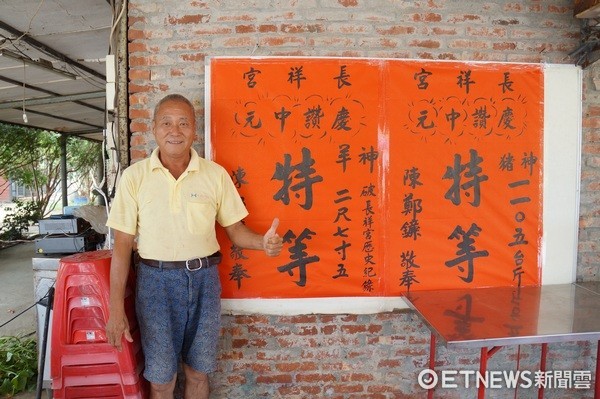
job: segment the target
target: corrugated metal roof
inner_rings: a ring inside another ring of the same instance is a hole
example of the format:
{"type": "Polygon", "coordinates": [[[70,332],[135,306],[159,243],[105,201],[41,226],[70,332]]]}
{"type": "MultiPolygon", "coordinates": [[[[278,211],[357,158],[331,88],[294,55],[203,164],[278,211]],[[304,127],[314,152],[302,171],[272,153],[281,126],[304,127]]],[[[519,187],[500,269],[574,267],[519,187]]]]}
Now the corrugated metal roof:
{"type": "Polygon", "coordinates": [[[34,127],[101,140],[105,121],[106,56],[109,52],[109,47],[112,18],[112,6],[108,0],[1,0],[0,8],[0,122],[34,127]],[[27,117],[24,123],[23,108],[27,117]]]}

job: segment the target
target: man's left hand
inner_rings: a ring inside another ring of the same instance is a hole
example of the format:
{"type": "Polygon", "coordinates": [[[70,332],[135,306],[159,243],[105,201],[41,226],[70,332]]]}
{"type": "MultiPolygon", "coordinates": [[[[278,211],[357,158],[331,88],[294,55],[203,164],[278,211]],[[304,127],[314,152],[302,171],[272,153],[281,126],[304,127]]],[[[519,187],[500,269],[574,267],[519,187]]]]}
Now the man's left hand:
{"type": "Polygon", "coordinates": [[[263,246],[265,253],[269,256],[278,256],[280,253],[283,246],[282,238],[278,235],[276,231],[279,224],[279,219],[275,218],[273,221],[271,226],[268,230],[263,237],[263,246]]]}

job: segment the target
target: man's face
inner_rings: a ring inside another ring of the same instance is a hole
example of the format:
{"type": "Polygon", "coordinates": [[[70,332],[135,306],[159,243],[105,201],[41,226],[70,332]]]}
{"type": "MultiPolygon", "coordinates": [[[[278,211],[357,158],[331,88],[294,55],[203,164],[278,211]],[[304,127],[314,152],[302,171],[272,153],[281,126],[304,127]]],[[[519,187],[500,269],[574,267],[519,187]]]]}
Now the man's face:
{"type": "Polygon", "coordinates": [[[153,132],[161,155],[161,159],[168,158],[173,158],[188,157],[190,149],[196,137],[195,118],[193,111],[185,102],[177,101],[167,101],[160,106],[154,117],[153,124],[153,132]]]}

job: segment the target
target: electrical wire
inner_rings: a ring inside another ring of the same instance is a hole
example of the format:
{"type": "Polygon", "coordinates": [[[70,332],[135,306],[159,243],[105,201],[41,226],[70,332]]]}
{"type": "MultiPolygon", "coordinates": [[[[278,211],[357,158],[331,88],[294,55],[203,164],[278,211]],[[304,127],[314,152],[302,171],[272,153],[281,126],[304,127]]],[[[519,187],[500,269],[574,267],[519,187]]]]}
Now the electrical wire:
{"type": "MultiPolygon", "coordinates": [[[[20,35],[20,36],[15,39],[7,39],[10,43],[14,45],[14,42],[18,42],[25,36],[29,34],[33,21],[39,12],[45,0],[40,0],[40,2],[34,14],[30,19],[29,21],[27,30],[20,35]]],[[[4,46],[0,46],[0,50],[5,48],[4,46]]]]}
{"type": "Polygon", "coordinates": [[[23,121],[26,125],[28,123],[28,119],[27,117],[25,105],[26,95],[26,64],[24,60],[23,61],[23,86],[22,84],[23,90],[23,97],[22,106],[23,116],[22,114],[23,121]]]}
{"type": "MultiPolygon", "coordinates": [[[[0,44],[0,51],[10,45],[19,53],[24,57],[28,59],[33,60],[30,56],[25,53],[17,46],[23,37],[29,34],[33,22],[45,0],[41,0],[33,16],[29,21],[27,30],[18,37],[13,39],[3,36],[3,40],[0,44]],[[6,40],[9,42],[5,44],[6,40]]],[[[105,89],[103,80],[93,75],[87,76],[83,75],[84,71],[68,63],[65,63],[66,69],[70,69],[76,75],[80,77],[93,86],[100,89],[105,89]],[[88,80],[90,78],[96,78],[100,83],[93,83],[88,80]]],[[[55,55],[43,48],[35,48],[40,52],[54,59],[55,59],[55,55]]]]}
{"type": "Polygon", "coordinates": [[[88,76],[84,75],[82,70],[70,64],[66,63],[65,65],[67,70],[68,70],[89,84],[99,89],[105,90],[105,82],[98,77],[91,75],[88,76]],[[97,81],[92,80],[97,78],[97,81]]]}
{"type": "Polygon", "coordinates": [[[19,313],[7,321],[1,324],[0,325],[0,329],[16,319],[35,306],[41,303],[44,299],[48,298],[50,291],[54,286],[54,281],[53,283],[44,296],[30,306],[19,313]]]}
{"type": "Polygon", "coordinates": [[[22,315],[29,310],[35,306],[40,302],[38,301],[36,302],[24,310],[17,314],[15,316],[4,323],[2,324],[0,324],[0,328],[4,327],[5,326],[14,320],[22,315]]]}
{"type": "MultiPolygon", "coordinates": [[[[115,30],[117,28],[126,8],[127,1],[126,0],[122,0],[121,3],[121,10],[120,10],[116,19],[114,19],[111,29],[109,37],[109,43],[110,47],[109,50],[109,55],[112,48],[112,42],[115,30]]],[[[114,8],[114,3],[113,5],[113,10],[114,8]]]]}

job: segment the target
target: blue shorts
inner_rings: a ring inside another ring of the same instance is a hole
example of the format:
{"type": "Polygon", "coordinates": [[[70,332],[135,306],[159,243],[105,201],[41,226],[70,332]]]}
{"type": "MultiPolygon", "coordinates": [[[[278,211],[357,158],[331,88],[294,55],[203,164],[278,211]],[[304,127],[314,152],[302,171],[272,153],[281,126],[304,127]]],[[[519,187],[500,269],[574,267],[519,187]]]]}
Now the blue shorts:
{"type": "Polygon", "coordinates": [[[141,341],[145,359],[144,377],[151,382],[161,384],[169,383],[177,372],[179,359],[195,370],[204,373],[214,372],[217,367],[217,351],[220,333],[221,291],[218,268],[215,266],[193,271],[185,269],[164,269],[151,267],[141,263],[137,275],[136,298],[136,309],[141,335],[141,341]]]}

